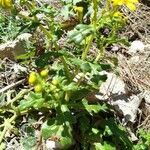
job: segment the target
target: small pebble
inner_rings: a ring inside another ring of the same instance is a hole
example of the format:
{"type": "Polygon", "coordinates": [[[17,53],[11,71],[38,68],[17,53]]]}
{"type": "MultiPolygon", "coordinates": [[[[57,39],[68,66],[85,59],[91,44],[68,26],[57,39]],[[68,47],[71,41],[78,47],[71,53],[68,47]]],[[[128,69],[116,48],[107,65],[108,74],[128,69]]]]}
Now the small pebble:
{"type": "Polygon", "coordinates": [[[132,42],[130,48],[129,46],[129,51],[128,51],[130,54],[143,53],[144,51],[145,46],[144,46],[143,42],[142,42],[138,40],[132,42]]]}

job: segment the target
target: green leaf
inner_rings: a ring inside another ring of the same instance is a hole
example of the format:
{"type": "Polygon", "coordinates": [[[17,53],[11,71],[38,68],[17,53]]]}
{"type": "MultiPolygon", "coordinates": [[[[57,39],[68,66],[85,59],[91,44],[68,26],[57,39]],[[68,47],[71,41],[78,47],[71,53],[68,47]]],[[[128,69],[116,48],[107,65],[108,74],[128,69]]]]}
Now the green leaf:
{"type": "Polygon", "coordinates": [[[50,119],[42,125],[42,135],[44,139],[47,139],[53,137],[57,137],[59,139],[61,147],[63,148],[67,148],[68,147],[73,143],[73,139],[72,134],[71,135],[72,130],[71,126],[69,122],[60,123],[57,119],[50,119]]]}
{"type": "Polygon", "coordinates": [[[110,70],[111,68],[112,67],[108,64],[103,64],[93,63],[83,60],[82,60],[78,58],[67,58],[67,64],[69,65],[71,65],[69,64],[74,65],[81,69],[81,71],[85,73],[87,72],[91,72],[93,74],[99,74],[100,71],[105,70],[110,70]]]}
{"type": "Polygon", "coordinates": [[[90,113],[92,116],[94,112],[95,113],[99,113],[101,111],[106,111],[107,107],[105,104],[101,105],[98,103],[94,105],[92,104],[93,105],[89,104],[88,105],[88,101],[84,99],[83,98],[82,103],[86,111],[90,113]]]}
{"type": "Polygon", "coordinates": [[[56,135],[58,136],[60,133],[61,132],[63,131],[63,126],[61,125],[57,125],[57,121],[54,120],[56,119],[49,119],[49,120],[44,123],[43,122],[42,129],[42,135],[44,139],[47,139],[53,136],[57,136],[56,135]]]}
{"type": "Polygon", "coordinates": [[[0,108],[1,108],[7,104],[6,100],[5,102],[6,96],[6,94],[4,93],[0,93],[0,108]]]}
{"type": "Polygon", "coordinates": [[[56,118],[49,119],[49,120],[45,122],[42,126],[42,135],[44,139],[46,139],[52,137],[57,137],[59,139],[61,147],[64,148],[68,148],[73,142],[72,132],[72,128],[71,124],[75,121],[73,116],[71,114],[67,106],[66,105],[62,105],[60,109],[61,110],[58,110],[59,113],[56,118]]]}
{"type": "Polygon", "coordinates": [[[91,81],[97,84],[98,86],[101,82],[105,82],[107,79],[107,75],[103,75],[95,74],[97,75],[93,75],[91,81]]]}
{"type": "Polygon", "coordinates": [[[88,62],[84,62],[86,63],[81,64],[81,69],[83,73],[90,72],[91,72],[92,69],[89,63],[88,62]]]}
{"type": "Polygon", "coordinates": [[[44,67],[52,62],[52,58],[54,57],[55,58],[59,58],[57,57],[62,56],[62,54],[58,52],[47,52],[41,55],[39,56],[41,57],[36,58],[35,63],[38,68],[44,68],[44,67]]]}
{"type": "Polygon", "coordinates": [[[35,54],[35,52],[33,51],[29,52],[24,53],[26,54],[22,54],[18,56],[16,56],[16,59],[22,60],[29,59],[29,58],[34,56],[35,54]]]}
{"type": "Polygon", "coordinates": [[[42,98],[42,94],[38,94],[38,93],[31,92],[28,96],[27,99],[23,100],[21,100],[19,106],[18,107],[20,111],[22,111],[28,109],[32,107],[36,109],[44,107],[43,106],[44,102],[44,98],[42,98]]]}
{"type": "Polygon", "coordinates": [[[148,145],[150,145],[150,130],[146,131],[143,130],[145,129],[141,129],[138,131],[139,135],[141,141],[148,145]]]}
{"type": "Polygon", "coordinates": [[[105,130],[103,134],[105,136],[109,136],[113,135],[112,131],[110,130],[109,126],[106,125],[105,128],[105,130]]]}
{"type": "Polygon", "coordinates": [[[82,115],[79,119],[79,126],[82,133],[82,134],[86,134],[84,133],[89,130],[90,126],[90,121],[88,117],[86,115],[82,114],[82,115]]]}
{"type": "Polygon", "coordinates": [[[34,149],[35,149],[36,143],[37,145],[36,137],[28,136],[30,137],[26,137],[21,140],[22,145],[24,149],[25,150],[27,150],[32,149],[30,150],[34,149]]]}
{"type": "Polygon", "coordinates": [[[93,26],[89,25],[80,24],[78,25],[73,29],[75,30],[70,31],[68,34],[68,42],[73,42],[77,44],[80,44],[82,41],[83,40],[88,36],[94,33],[94,29],[93,26]]]}
{"type": "Polygon", "coordinates": [[[50,8],[47,8],[43,7],[41,8],[37,8],[32,11],[30,15],[31,16],[29,17],[34,16],[37,14],[41,14],[42,13],[47,14],[53,16],[54,16],[55,12],[54,9],[50,8]]]}
{"type": "Polygon", "coordinates": [[[102,140],[102,134],[101,130],[97,129],[99,128],[94,128],[92,127],[89,131],[87,137],[89,140],[90,141],[91,139],[91,143],[101,142],[102,140]]]}
{"type": "Polygon", "coordinates": [[[77,90],[72,93],[70,99],[73,101],[80,100],[84,98],[89,94],[90,90],[91,89],[82,88],[78,88],[77,90]]]}
{"type": "Polygon", "coordinates": [[[104,63],[101,63],[100,65],[103,71],[104,70],[108,70],[112,69],[110,64],[106,63],[108,64],[104,63]]]}
{"type": "Polygon", "coordinates": [[[78,90],[78,87],[76,83],[73,82],[68,85],[63,86],[63,90],[66,91],[74,91],[78,90]]]}
{"type": "Polygon", "coordinates": [[[5,150],[6,149],[6,145],[3,141],[0,145],[0,150],[5,150]]]}
{"type": "Polygon", "coordinates": [[[116,150],[115,146],[111,143],[105,142],[103,143],[105,144],[98,143],[94,143],[94,150],[116,150]]]}
{"type": "Polygon", "coordinates": [[[115,137],[116,140],[122,142],[123,142],[124,145],[122,146],[129,148],[127,149],[132,150],[133,146],[132,142],[129,140],[128,136],[125,131],[121,130],[118,125],[117,125],[113,119],[110,119],[106,121],[106,124],[109,128],[115,137]]]}

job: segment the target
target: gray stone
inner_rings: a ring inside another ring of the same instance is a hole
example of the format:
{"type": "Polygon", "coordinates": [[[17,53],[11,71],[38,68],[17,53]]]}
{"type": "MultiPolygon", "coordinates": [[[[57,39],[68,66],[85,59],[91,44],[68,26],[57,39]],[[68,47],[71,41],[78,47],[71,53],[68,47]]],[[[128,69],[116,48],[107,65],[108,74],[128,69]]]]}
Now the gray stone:
{"type": "Polygon", "coordinates": [[[25,53],[25,51],[26,41],[30,40],[30,39],[32,35],[28,33],[24,33],[20,35],[16,38],[17,39],[13,41],[9,41],[0,45],[0,59],[4,59],[6,57],[12,60],[15,60],[16,57],[20,55],[25,53]]]}

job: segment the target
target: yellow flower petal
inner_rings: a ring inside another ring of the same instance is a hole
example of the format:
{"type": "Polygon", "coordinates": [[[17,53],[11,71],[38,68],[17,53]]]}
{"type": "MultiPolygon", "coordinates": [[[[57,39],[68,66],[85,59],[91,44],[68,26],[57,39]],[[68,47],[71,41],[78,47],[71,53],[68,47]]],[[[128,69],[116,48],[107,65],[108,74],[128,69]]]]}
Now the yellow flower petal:
{"type": "Polygon", "coordinates": [[[123,15],[124,14],[118,11],[114,13],[113,16],[116,17],[122,17],[123,15]]]}
{"type": "Polygon", "coordinates": [[[136,0],[130,0],[131,3],[138,3],[140,1],[136,0]]]}
{"type": "Polygon", "coordinates": [[[5,7],[10,8],[8,7],[12,7],[12,0],[6,0],[4,1],[5,3],[5,7]]]}
{"type": "Polygon", "coordinates": [[[50,72],[46,69],[42,70],[40,73],[41,77],[47,77],[48,76],[48,72],[50,72]]]}
{"type": "Polygon", "coordinates": [[[29,76],[28,82],[30,83],[28,84],[35,84],[37,80],[36,72],[31,72],[29,76]]]}
{"type": "Polygon", "coordinates": [[[134,4],[130,2],[129,2],[125,4],[127,5],[126,6],[132,11],[136,10],[136,8],[135,4],[134,4]]]}
{"type": "Polygon", "coordinates": [[[124,0],[112,0],[113,5],[115,6],[119,5],[120,6],[124,4],[124,0]]]}
{"type": "Polygon", "coordinates": [[[37,93],[41,93],[43,90],[41,85],[39,84],[34,87],[34,91],[37,93]]]}

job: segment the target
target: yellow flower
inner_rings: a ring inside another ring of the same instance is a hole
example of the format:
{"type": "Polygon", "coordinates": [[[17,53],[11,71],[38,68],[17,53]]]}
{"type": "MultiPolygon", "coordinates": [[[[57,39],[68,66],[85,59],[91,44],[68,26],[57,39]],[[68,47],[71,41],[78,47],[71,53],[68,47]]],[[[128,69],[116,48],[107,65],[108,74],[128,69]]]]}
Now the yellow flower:
{"type": "Polygon", "coordinates": [[[128,17],[126,16],[124,16],[124,14],[118,11],[116,12],[114,12],[113,15],[114,18],[121,19],[123,21],[129,20],[128,19],[128,17]]]}
{"type": "Polygon", "coordinates": [[[48,75],[48,70],[46,69],[42,70],[40,73],[41,77],[47,77],[48,75]]]}
{"type": "Polygon", "coordinates": [[[31,72],[29,76],[28,82],[30,83],[28,84],[35,84],[37,80],[37,77],[36,72],[31,72]]]}
{"type": "Polygon", "coordinates": [[[42,90],[42,85],[39,84],[34,87],[34,91],[37,93],[41,93],[43,89],[42,90]]]}
{"type": "Polygon", "coordinates": [[[12,7],[12,0],[5,0],[5,7],[9,8],[12,7]]]}
{"type": "Polygon", "coordinates": [[[118,6],[125,5],[132,11],[136,10],[136,5],[138,2],[138,0],[112,0],[112,2],[114,6],[118,6]]]}
{"type": "Polygon", "coordinates": [[[124,0],[112,0],[114,6],[120,5],[118,6],[120,6],[124,4],[124,0]]]}
{"type": "Polygon", "coordinates": [[[135,3],[129,1],[129,2],[126,3],[126,6],[132,11],[136,10],[136,8],[135,3]]]}
{"type": "Polygon", "coordinates": [[[82,13],[83,11],[83,7],[76,6],[73,7],[75,11],[76,12],[82,13]]]}
{"type": "Polygon", "coordinates": [[[77,15],[79,20],[82,22],[83,16],[83,7],[75,6],[73,8],[77,15]]]}
{"type": "Polygon", "coordinates": [[[2,6],[4,8],[11,8],[13,4],[12,1],[13,0],[0,0],[0,6],[2,6]]]}
{"type": "Polygon", "coordinates": [[[57,86],[59,84],[59,80],[57,79],[53,79],[52,82],[53,85],[57,86]]]}
{"type": "Polygon", "coordinates": [[[113,16],[116,17],[124,17],[123,13],[122,13],[118,11],[114,13],[113,16]]]}

